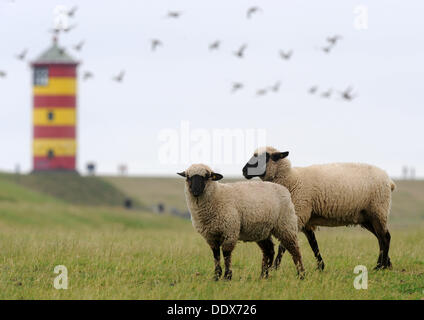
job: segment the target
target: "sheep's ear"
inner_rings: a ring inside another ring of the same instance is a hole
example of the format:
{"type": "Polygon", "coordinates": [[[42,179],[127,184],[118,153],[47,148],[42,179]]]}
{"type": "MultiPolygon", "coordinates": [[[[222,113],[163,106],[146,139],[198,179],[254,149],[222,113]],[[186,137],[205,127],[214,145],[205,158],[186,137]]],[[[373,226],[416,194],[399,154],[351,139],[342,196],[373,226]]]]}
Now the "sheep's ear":
{"type": "Polygon", "coordinates": [[[275,162],[281,159],[282,159],[286,158],[289,154],[289,152],[287,151],[285,152],[276,152],[271,154],[271,159],[275,162]]]}
{"type": "Polygon", "coordinates": [[[183,172],[177,173],[179,175],[183,177],[186,177],[186,174],[184,170],[183,172]]]}
{"type": "Polygon", "coordinates": [[[210,180],[216,181],[220,180],[224,177],[221,174],[212,172],[210,178],[212,179],[210,180]]]}

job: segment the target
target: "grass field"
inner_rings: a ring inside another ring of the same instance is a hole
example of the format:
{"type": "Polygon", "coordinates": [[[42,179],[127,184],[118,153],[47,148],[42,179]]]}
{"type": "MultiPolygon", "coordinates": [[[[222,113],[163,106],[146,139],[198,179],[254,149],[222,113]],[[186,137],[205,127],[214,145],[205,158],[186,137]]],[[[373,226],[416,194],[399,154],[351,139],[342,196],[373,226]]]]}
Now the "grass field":
{"type": "MultiPolygon", "coordinates": [[[[326,266],[325,272],[315,270],[315,260],[304,236],[300,234],[301,248],[307,273],[305,281],[297,279],[294,266],[289,255],[285,255],[280,269],[271,273],[269,279],[259,280],[261,257],[260,249],[253,243],[238,243],[233,256],[233,281],[212,282],[213,266],[212,255],[204,240],[195,232],[189,221],[167,215],[158,215],[138,210],[125,210],[116,203],[87,202],[79,205],[72,195],[56,196],[46,186],[40,193],[35,186],[13,180],[10,175],[0,175],[0,299],[423,299],[424,292],[424,181],[398,181],[390,221],[392,237],[391,256],[393,270],[373,272],[379,247],[373,235],[359,228],[324,228],[316,234],[326,266]],[[59,264],[68,268],[69,286],[67,290],[58,290],[53,287],[54,269],[59,264]],[[367,290],[355,290],[352,284],[357,275],[352,272],[356,265],[364,265],[369,269],[367,290]]],[[[141,203],[152,204],[161,201],[169,205],[184,209],[182,181],[178,179],[130,178],[107,178],[90,189],[96,194],[105,194],[105,189],[114,194],[129,195],[141,203]]]]}

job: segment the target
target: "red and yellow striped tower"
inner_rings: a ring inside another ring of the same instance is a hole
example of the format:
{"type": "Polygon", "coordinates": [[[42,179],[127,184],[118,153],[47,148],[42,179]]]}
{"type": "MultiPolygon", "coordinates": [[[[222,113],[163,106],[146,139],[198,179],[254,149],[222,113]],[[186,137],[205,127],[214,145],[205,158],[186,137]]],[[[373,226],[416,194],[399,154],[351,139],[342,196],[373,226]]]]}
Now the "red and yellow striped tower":
{"type": "Polygon", "coordinates": [[[75,171],[76,165],[76,99],[77,79],[76,75],[78,63],[72,58],[61,48],[57,45],[57,39],[53,39],[53,46],[43,53],[39,58],[32,62],[33,74],[33,171],[41,171],[60,170],[75,171]]]}

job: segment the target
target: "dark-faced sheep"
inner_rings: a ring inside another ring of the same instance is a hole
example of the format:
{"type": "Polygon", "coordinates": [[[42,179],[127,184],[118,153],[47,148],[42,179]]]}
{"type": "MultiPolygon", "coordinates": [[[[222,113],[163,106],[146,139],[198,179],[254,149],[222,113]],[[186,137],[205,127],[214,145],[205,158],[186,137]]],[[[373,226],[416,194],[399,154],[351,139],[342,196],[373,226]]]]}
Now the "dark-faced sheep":
{"type": "MultiPolygon", "coordinates": [[[[290,191],[299,221],[299,229],[305,234],[317,260],[319,270],[324,270],[324,262],[320,254],[314,232],[317,226],[336,226],[359,225],[373,233],[378,239],[380,250],[376,269],[391,268],[391,262],[388,254],[391,238],[387,225],[387,220],[391,205],[391,194],[395,187],[394,183],[389,177],[386,172],[372,165],[352,163],[339,163],[316,165],[305,167],[292,167],[290,162],[287,158],[289,152],[281,152],[271,146],[256,150],[253,156],[243,168],[243,176],[248,179],[255,177],[285,186],[290,191]]],[[[275,262],[277,268],[285,249],[281,245],[275,262]]]]}
{"type": "Polygon", "coordinates": [[[274,255],[274,247],[271,236],[275,236],[291,254],[299,275],[303,278],[304,270],[297,240],[298,224],[290,194],[287,189],[277,184],[266,182],[243,182],[223,184],[216,181],[222,179],[222,175],[213,172],[208,166],[201,164],[191,165],[186,171],[178,174],[186,178],[185,189],[186,202],[191,214],[193,226],[205,239],[211,248],[213,253],[215,264],[215,280],[218,280],[222,273],[220,262],[220,247],[224,256],[225,270],[224,278],[230,280],[232,276],[231,265],[231,254],[238,240],[247,241],[255,241],[263,251],[262,277],[268,277],[268,269],[272,266],[274,255]]]}

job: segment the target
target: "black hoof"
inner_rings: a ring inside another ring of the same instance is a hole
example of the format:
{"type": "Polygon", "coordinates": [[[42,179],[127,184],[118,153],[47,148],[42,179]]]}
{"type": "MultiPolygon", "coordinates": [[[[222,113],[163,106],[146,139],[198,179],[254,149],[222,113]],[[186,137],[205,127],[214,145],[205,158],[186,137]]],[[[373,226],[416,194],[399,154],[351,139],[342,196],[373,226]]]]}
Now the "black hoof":
{"type": "Polygon", "coordinates": [[[232,272],[231,270],[227,272],[225,272],[224,279],[227,280],[231,280],[232,278],[232,272]]]}
{"type": "Polygon", "coordinates": [[[392,269],[392,265],[389,259],[388,263],[384,264],[385,265],[381,264],[377,264],[377,266],[373,269],[376,270],[384,270],[388,269],[390,270],[392,269]]]}
{"type": "Polygon", "coordinates": [[[222,270],[220,266],[219,268],[215,269],[215,274],[213,279],[216,281],[218,281],[222,274],[222,270]]]}
{"type": "Polygon", "coordinates": [[[317,269],[321,271],[323,271],[325,267],[324,261],[319,261],[317,265],[317,269]]]}

